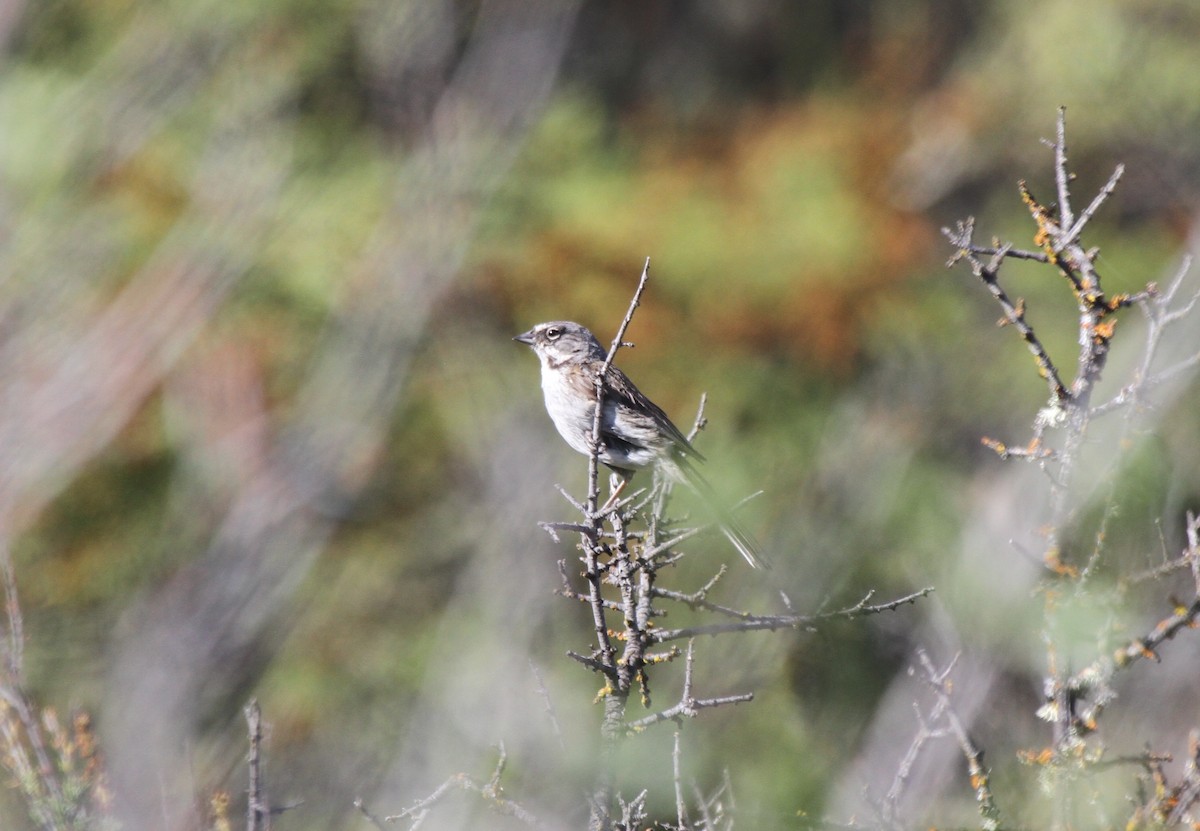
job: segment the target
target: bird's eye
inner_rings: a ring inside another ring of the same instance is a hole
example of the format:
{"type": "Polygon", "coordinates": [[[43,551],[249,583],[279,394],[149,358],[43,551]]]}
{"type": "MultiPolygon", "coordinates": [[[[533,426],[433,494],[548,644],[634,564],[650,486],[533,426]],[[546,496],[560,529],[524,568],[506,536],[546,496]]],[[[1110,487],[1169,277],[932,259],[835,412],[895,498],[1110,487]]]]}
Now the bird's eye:
{"type": "Polygon", "coordinates": [[[550,340],[554,340],[561,336],[563,332],[562,327],[551,327],[545,331],[546,337],[550,340]]]}

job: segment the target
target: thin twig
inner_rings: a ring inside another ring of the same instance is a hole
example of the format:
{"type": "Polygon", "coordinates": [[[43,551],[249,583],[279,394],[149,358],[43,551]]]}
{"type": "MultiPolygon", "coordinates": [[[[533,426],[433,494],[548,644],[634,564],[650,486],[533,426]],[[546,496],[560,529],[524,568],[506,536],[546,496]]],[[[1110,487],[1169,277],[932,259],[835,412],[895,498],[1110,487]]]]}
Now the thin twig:
{"type": "Polygon", "coordinates": [[[653,559],[673,549],[683,542],[702,533],[712,526],[698,526],[680,532],[667,540],[645,549],[642,554],[643,558],[649,560],[653,559]]]}
{"type": "Polygon", "coordinates": [[[8,624],[7,631],[8,648],[4,663],[8,675],[7,682],[13,684],[21,684],[23,680],[23,662],[24,644],[23,621],[17,590],[16,578],[7,534],[0,543],[0,577],[3,581],[6,615],[8,624]]]}
{"type": "Polygon", "coordinates": [[[591,669],[607,676],[615,680],[616,676],[616,671],[609,664],[602,660],[583,655],[572,650],[568,650],[567,656],[577,661],[591,669]]]}
{"type": "Polygon", "coordinates": [[[627,802],[621,797],[617,797],[621,811],[621,820],[618,828],[630,830],[640,828],[645,821],[647,816],[645,804],[648,793],[647,789],[642,789],[634,799],[627,802]]]}
{"type": "Polygon", "coordinates": [[[417,801],[411,806],[398,814],[384,817],[384,822],[394,822],[411,818],[410,830],[418,827],[424,820],[430,809],[455,789],[478,794],[491,809],[504,816],[509,816],[530,827],[539,828],[544,826],[539,818],[520,804],[503,796],[500,783],[507,761],[506,751],[501,743],[498,747],[498,761],[488,782],[482,784],[463,772],[452,775],[427,796],[417,801]]]}
{"type": "Polygon", "coordinates": [[[599,487],[598,476],[599,454],[601,446],[601,428],[604,399],[604,382],[618,351],[624,344],[623,337],[639,304],[648,280],[650,259],[647,257],[636,289],[627,310],[594,381],[596,393],[596,402],[591,435],[592,443],[592,453],[590,453],[588,514],[593,515],[597,511],[599,487]]]}
{"type": "Polygon", "coordinates": [[[353,801],[353,805],[360,813],[363,817],[380,831],[387,831],[383,821],[373,814],[366,806],[361,796],[353,801]]]}
{"type": "Polygon", "coordinates": [[[751,615],[730,610],[740,620],[725,623],[703,624],[675,629],[662,629],[651,632],[650,637],[653,642],[659,643],[705,635],[714,635],[730,632],[743,632],[808,627],[826,621],[839,618],[852,619],[892,611],[904,605],[911,604],[933,592],[934,587],[927,587],[918,591],[885,603],[870,605],[866,602],[873,593],[869,594],[853,606],[834,611],[811,615],[751,615]]]}
{"type": "Polygon", "coordinates": [[[687,815],[686,804],[683,793],[681,757],[681,729],[677,726],[674,732],[673,740],[674,740],[672,756],[677,822],[679,829],[685,829],[690,827],[690,821],[687,815]]]}
{"type": "Polygon", "coordinates": [[[693,718],[698,715],[699,711],[723,706],[751,702],[754,698],[754,692],[726,696],[678,702],[670,708],[628,723],[626,731],[630,734],[640,733],[651,726],[667,721],[676,721],[682,718],[693,718]]]}
{"type": "Polygon", "coordinates": [[[1133,639],[1109,655],[1103,655],[1065,681],[1065,688],[1074,694],[1092,693],[1093,699],[1090,706],[1078,717],[1085,728],[1093,729],[1097,717],[1112,696],[1108,686],[1115,673],[1130,666],[1143,658],[1159,662],[1158,648],[1185,628],[1195,628],[1200,620],[1200,519],[1189,511],[1185,529],[1188,539],[1188,546],[1178,560],[1160,566],[1159,571],[1180,561],[1189,565],[1193,573],[1194,597],[1188,605],[1177,604],[1171,615],[1159,621],[1147,634],[1133,639]]]}
{"type": "Polygon", "coordinates": [[[580,523],[558,522],[550,522],[542,521],[537,524],[548,533],[555,542],[561,542],[557,532],[562,531],[566,531],[580,534],[594,540],[596,539],[596,529],[591,526],[580,523]]]}
{"type": "Polygon", "coordinates": [[[693,718],[703,709],[748,702],[755,696],[751,693],[704,699],[696,699],[693,694],[694,640],[689,640],[685,661],[683,689],[678,703],[671,707],[627,724],[626,729],[628,733],[638,733],[653,725],[666,721],[679,721],[683,718],[693,718]]]}
{"type": "Polygon", "coordinates": [[[248,773],[247,831],[269,831],[271,811],[265,791],[265,784],[261,768],[261,749],[263,738],[263,732],[260,707],[257,698],[252,698],[244,709],[249,734],[248,773]]]}
{"type": "Polygon", "coordinates": [[[1065,106],[1059,106],[1056,127],[1056,139],[1053,145],[1055,156],[1055,178],[1057,190],[1060,219],[1059,224],[1061,228],[1071,228],[1074,224],[1074,218],[1070,205],[1069,178],[1066,138],[1065,137],[1065,106]]]}
{"type": "MultiPolygon", "coordinates": [[[[1049,256],[1043,251],[1030,251],[1013,247],[1009,244],[988,246],[981,246],[972,244],[967,248],[961,248],[953,254],[946,264],[952,266],[969,253],[982,257],[984,256],[991,257],[1002,254],[1005,259],[1015,259],[1032,261],[1046,264],[1050,262],[1049,256]]],[[[956,232],[944,227],[942,229],[943,234],[948,236],[956,232]]],[[[974,218],[969,216],[967,221],[973,224],[974,218]]]]}
{"type": "Polygon", "coordinates": [[[1054,248],[1056,253],[1060,253],[1069,245],[1075,242],[1086,225],[1094,214],[1113,193],[1125,170],[1124,164],[1118,164],[1110,178],[1080,215],[1061,240],[1056,242],[1054,248]]]}
{"type": "MultiPolygon", "coordinates": [[[[1166,818],[1168,826],[1173,826],[1189,818],[1189,813],[1193,805],[1200,801],[1200,730],[1193,728],[1188,734],[1188,758],[1184,768],[1184,777],[1182,782],[1176,786],[1172,795],[1174,805],[1166,818]]],[[[1193,826],[1196,821],[1192,819],[1193,826]]]]}
{"type": "Polygon", "coordinates": [[[1173,613],[1160,621],[1146,634],[1129,642],[1114,652],[1110,659],[1106,656],[1095,661],[1069,678],[1067,682],[1068,689],[1076,693],[1097,687],[1101,678],[1110,678],[1116,670],[1124,669],[1141,659],[1160,660],[1157,650],[1164,642],[1172,638],[1181,630],[1195,627],[1200,614],[1200,596],[1187,605],[1177,607],[1173,613]]]}
{"type": "Polygon", "coordinates": [[[1193,558],[1186,552],[1180,556],[1162,561],[1160,565],[1121,577],[1119,583],[1122,587],[1160,580],[1173,573],[1191,567],[1193,558]]]}
{"type": "Polygon", "coordinates": [[[919,648],[917,654],[925,675],[923,679],[933,691],[939,703],[942,716],[945,720],[950,731],[954,735],[967,762],[972,787],[975,792],[981,819],[981,827],[986,831],[995,831],[1001,827],[1001,816],[992,796],[989,773],[983,765],[983,754],[970,737],[950,701],[950,686],[947,679],[953,663],[941,672],[936,669],[926,652],[919,648]]]}
{"type": "Polygon", "coordinates": [[[1046,349],[1026,320],[1023,306],[1013,302],[999,284],[998,271],[1002,261],[1012,253],[1008,245],[986,250],[991,253],[989,262],[984,263],[980,256],[983,250],[975,247],[973,242],[974,220],[970,216],[964,221],[957,222],[955,230],[944,226],[941,231],[958,250],[948,263],[952,265],[960,259],[966,259],[974,275],[980,279],[1002,308],[1006,321],[1018,331],[1034,358],[1040,372],[1047,381],[1053,400],[1061,402],[1068,400],[1070,395],[1046,349]]]}
{"type": "Polygon", "coordinates": [[[537,686],[537,690],[542,699],[554,734],[559,744],[561,750],[565,753],[567,749],[565,738],[559,722],[554,704],[540,669],[531,659],[529,665],[537,686]]]}
{"type": "Polygon", "coordinates": [[[705,415],[705,411],[707,399],[707,394],[706,392],[701,395],[696,415],[694,419],[693,424],[687,435],[688,442],[694,442],[697,436],[707,425],[707,419],[705,415]]]}
{"type": "Polygon", "coordinates": [[[927,743],[931,740],[941,737],[943,733],[930,727],[930,722],[937,722],[942,716],[942,703],[939,699],[935,704],[928,720],[923,716],[917,702],[913,703],[914,715],[918,723],[918,729],[902,758],[882,806],[882,819],[889,828],[898,829],[904,827],[898,820],[900,801],[907,786],[917,759],[927,743]]]}

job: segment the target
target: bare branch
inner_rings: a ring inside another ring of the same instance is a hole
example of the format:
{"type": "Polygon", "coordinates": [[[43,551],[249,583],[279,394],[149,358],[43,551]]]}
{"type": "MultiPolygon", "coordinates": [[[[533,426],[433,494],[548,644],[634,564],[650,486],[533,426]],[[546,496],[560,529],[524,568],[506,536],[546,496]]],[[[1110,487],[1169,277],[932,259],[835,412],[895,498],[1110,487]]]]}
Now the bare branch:
{"type": "Polygon", "coordinates": [[[572,650],[568,650],[567,656],[577,661],[595,671],[615,679],[615,670],[602,660],[583,655],[572,650]]]}
{"type": "Polygon", "coordinates": [[[534,662],[530,659],[530,670],[534,677],[538,692],[544,703],[545,710],[553,732],[562,751],[566,752],[567,748],[565,738],[558,719],[555,706],[540,669],[534,662]]]}
{"type": "Polygon", "coordinates": [[[1089,205],[1083,211],[1067,233],[1054,246],[1056,253],[1060,253],[1069,245],[1075,242],[1082,231],[1094,214],[1114,191],[1126,168],[1123,164],[1118,164],[1109,179],[1089,205]]]}
{"type": "Polygon", "coordinates": [[[948,676],[953,663],[940,673],[922,648],[917,650],[918,658],[925,673],[923,679],[933,691],[937,699],[936,713],[945,720],[950,731],[956,739],[967,762],[972,787],[975,792],[984,831],[995,831],[1001,827],[1001,817],[992,795],[989,773],[983,765],[983,752],[974,744],[951,703],[948,676]]]}
{"type": "Polygon", "coordinates": [[[604,361],[595,378],[596,403],[591,434],[592,444],[589,465],[589,484],[588,515],[596,514],[598,506],[598,484],[599,456],[601,445],[601,426],[604,398],[604,381],[619,349],[624,343],[623,339],[626,331],[638,306],[648,280],[650,260],[647,256],[638,284],[625,315],[610,346],[604,361]]]}
{"type": "Polygon", "coordinates": [[[934,591],[934,587],[928,587],[885,603],[873,605],[867,603],[873,592],[869,594],[853,606],[834,611],[812,615],[752,615],[729,610],[732,615],[741,618],[735,622],[697,625],[675,629],[660,629],[649,633],[653,642],[660,643],[705,635],[715,635],[724,633],[803,628],[822,622],[838,618],[852,619],[895,610],[901,606],[913,603],[934,591]]]}
{"type": "Polygon", "coordinates": [[[1003,260],[1012,253],[1009,245],[987,250],[991,252],[990,261],[985,264],[980,258],[972,240],[973,230],[973,217],[957,223],[955,230],[943,227],[942,232],[958,250],[948,264],[953,264],[960,259],[965,259],[971,267],[973,274],[981,280],[1002,308],[1006,321],[1018,331],[1033,356],[1040,373],[1047,381],[1053,400],[1066,401],[1070,395],[1047,351],[1026,319],[1023,306],[1012,301],[1000,285],[998,279],[998,271],[1003,260]]]}
{"type": "Polygon", "coordinates": [[[269,831],[271,811],[265,791],[265,785],[261,769],[261,747],[263,739],[263,733],[260,707],[256,698],[252,698],[244,709],[249,734],[248,773],[247,831],[269,831]]]}
{"type": "Polygon", "coordinates": [[[1098,687],[1101,678],[1111,678],[1115,671],[1126,668],[1140,659],[1149,659],[1157,662],[1161,660],[1156,650],[1166,641],[1173,638],[1182,629],[1195,627],[1200,614],[1200,596],[1185,606],[1178,606],[1171,615],[1159,621],[1150,632],[1129,642],[1114,652],[1111,658],[1103,657],[1074,674],[1068,681],[1068,688],[1076,693],[1098,687]]]}
{"type": "Polygon", "coordinates": [[[1062,228],[1071,228],[1074,224],[1074,219],[1070,204],[1069,180],[1070,176],[1068,168],[1067,149],[1065,134],[1065,106],[1059,106],[1056,127],[1056,139],[1053,145],[1055,156],[1055,175],[1060,221],[1058,225],[1062,228]]]}
{"type": "Polygon", "coordinates": [[[692,426],[687,435],[688,442],[693,442],[698,434],[707,426],[707,419],[705,416],[705,410],[707,399],[707,393],[702,393],[695,418],[692,426]]]}
{"type": "Polygon", "coordinates": [[[640,732],[653,725],[666,721],[679,721],[683,718],[694,718],[700,710],[733,704],[750,702],[755,696],[751,693],[704,699],[696,699],[693,695],[694,639],[689,641],[685,661],[685,674],[682,694],[678,703],[671,707],[627,724],[625,729],[631,734],[640,732]]]}
{"type": "Polygon", "coordinates": [[[367,807],[362,798],[356,798],[352,804],[367,821],[380,831],[386,831],[386,828],[382,820],[373,814],[367,807]]]}
{"type": "MultiPolygon", "coordinates": [[[[681,762],[681,729],[677,726],[674,732],[672,758],[677,824],[679,829],[685,829],[690,827],[690,821],[687,814],[686,803],[683,794],[683,788],[681,762]]],[[[689,643],[689,662],[691,655],[691,647],[689,643]]]]}
{"type": "MultiPolygon", "coordinates": [[[[476,793],[496,813],[511,817],[532,828],[543,828],[543,824],[539,818],[520,804],[503,796],[500,783],[507,761],[505,748],[502,743],[498,748],[498,761],[487,783],[481,783],[465,773],[452,775],[427,796],[398,814],[385,817],[384,822],[394,822],[410,819],[410,831],[421,825],[432,807],[456,790],[476,793]]],[[[371,820],[370,815],[356,802],[361,812],[371,820]]]]}
{"type": "Polygon", "coordinates": [[[7,648],[4,657],[4,666],[7,676],[5,683],[20,685],[23,681],[24,625],[17,589],[16,579],[7,534],[0,541],[0,579],[2,579],[7,623],[7,648]]]}

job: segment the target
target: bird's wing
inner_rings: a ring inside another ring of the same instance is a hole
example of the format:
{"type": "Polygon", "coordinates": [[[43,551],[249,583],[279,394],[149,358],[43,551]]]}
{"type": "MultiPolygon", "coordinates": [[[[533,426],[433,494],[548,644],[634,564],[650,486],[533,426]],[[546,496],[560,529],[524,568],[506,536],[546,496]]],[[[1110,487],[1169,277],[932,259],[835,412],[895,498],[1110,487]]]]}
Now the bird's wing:
{"type": "Polygon", "coordinates": [[[661,432],[667,436],[675,446],[676,451],[699,461],[704,461],[705,457],[695,448],[661,408],[644,395],[622,371],[616,367],[610,367],[607,379],[607,395],[613,398],[616,405],[636,413],[648,413],[661,432]]]}
{"type": "MultiPolygon", "coordinates": [[[[697,451],[663,411],[643,394],[623,372],[615,367],[610,367],[606,394],[617,407],[628,411],[632,414],[643,413],[649,414],[658,430],[670,439],[673,446],[668,471],[689,484],[716,517],[721,531],[754,568],[770,568],[769,563],[763,556],[761,546],[730,510],[724,506],[711,486],[696,467],[694,462],[704,462],[704,456],[697,451]]],[[[610,437],[630,445],[639,438],[628,431],[625,436],[610,437]]],[[[638,419],[630,418],[635,424],[638,419]]]]}

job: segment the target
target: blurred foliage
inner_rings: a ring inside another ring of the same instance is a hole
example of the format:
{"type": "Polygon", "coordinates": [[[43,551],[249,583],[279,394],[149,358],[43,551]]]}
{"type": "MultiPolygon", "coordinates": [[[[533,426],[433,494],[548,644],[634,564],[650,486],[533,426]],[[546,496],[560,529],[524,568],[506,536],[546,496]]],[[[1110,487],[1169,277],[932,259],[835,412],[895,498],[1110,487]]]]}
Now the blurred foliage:
{"type": "MultiPolygon", "coordinates": [[[[439,664],[437,622],[455,594],[457,573],[490,531],[484,521],[462,519],[483,486],[479,411],[532,416],[566,486],[578,491],[583,473],[539,412],[535,364],[506,339],[539,319],[575,318],[610,337],[647,254],[653,279],[621,364],[683,425],[708,391],[710,426],[700,439],[725,492],[766,491],[748,510],[799,603],[849,605],[872,587],[884,594],[953,583],[954,542],[996,460],[978,441],[983,434],[1021,440],[1045,392],[1025,351],[981,288],[946,270],[940,226],[976,212],[979,228],[1029,246],[1032,230],[1015,191],[1017,177],[1050,199],[1049,153],[1037,143],[1067,104],[1080,193],[1091,193],[1123,159],[1128,177],[1094,229],[1111,289],[1131,290],[1169,271],[1193,217],[1199,181],[1200,11],[1186,0],[1051,0],[1036,5],[968,0],[817,2],[706,0],[692,4],[585,3],[557,92],[485,215],[458,284],[439,303],[383,461],[297,597],[259,691],[272,734],[273,780],[321,806],[288,815],[288,828],[358,827],[347,809],[352,789],[378,780],[428,672],[439,664]]],[[[221,370],[223,349],[247,355],[271,422],[282,421],[329,313],[354,285],[353,264],[389,205],[395,172],[416,139],[480,4],[460,1],[435,14],[416,3],[210,0],[200,3],[56,0],[26,4],[9,38],[0,91],[4,306],[52,321],[62,308],[102,308],[209,193],[196,190],[224,131],[254,131],[265,159],[286,159],[286,172],[262,230],[232,243],[250,248],[250,269],[172,377],[221,370]],[[404,49],[429,52],[399,72],[390,63],[404,49]]],[[[172,575],[228,499],[183,446],[203,427],[171,379],[18,541],[15,561],[30,634],[30,688],[44,701],[98,708],[108,644],[132,601],[172,575]]],[[[760,701],[685,731],[697,775],[731,768],[743,803],[820,815],[831,783],[853,757],[910,635],[907,613],[790,637],[711,646],[706,661],[735,650],[757,677],[708,679],[720,690],[761,687],[760,701]]],[[[1173,515],[1196,502],[1195,408],[1177,405],[1120,471],[1121,526],[1110,537],[1120,556],[1146,558],[1173,515]]],[[[1052,354],[1073,354],[1072,300],[1039,271],[1013,266],[1008,274],[1052,354]]],[[[1003,625],[1007,611],[970,608],[988,589],[978,585],[942,611],[1003,625]]],[[[997,761],[1030,737],[986,723],[997,761]]],[[[237,774],[215,764],[196,786],[239,789],[237,774]]],[[[1038,672],[1037,656],[1014,644],[1009,673],[1038,672]]],[[[212,728],[237,759],[237,713],[212,728]]],[[[557,643],[541,645],[556,676],[571,677],[557,643]]],[[[547,542],[530,556],[552,572],[557,549],[547,542]]],[[[729,590],[745,600],[752,577],[735,573],[729,590]]],[[[1011,633],[964,628],[993,646],[1011,633]]],[[[592,678],[560,681],[589,697],[592,678]]]]}

